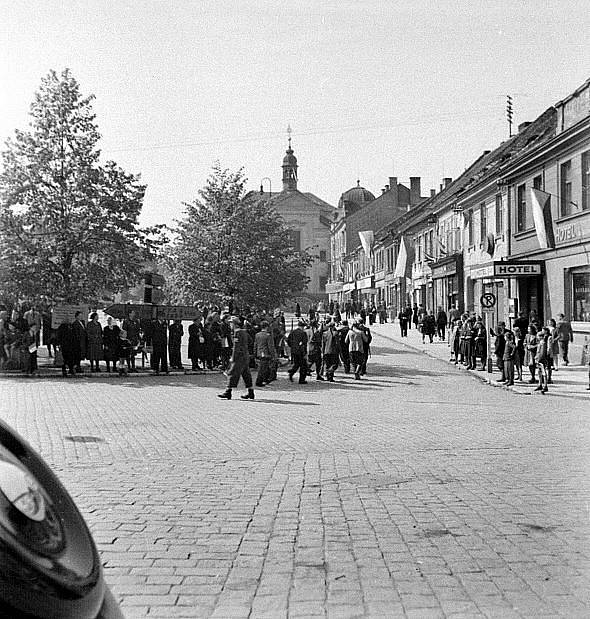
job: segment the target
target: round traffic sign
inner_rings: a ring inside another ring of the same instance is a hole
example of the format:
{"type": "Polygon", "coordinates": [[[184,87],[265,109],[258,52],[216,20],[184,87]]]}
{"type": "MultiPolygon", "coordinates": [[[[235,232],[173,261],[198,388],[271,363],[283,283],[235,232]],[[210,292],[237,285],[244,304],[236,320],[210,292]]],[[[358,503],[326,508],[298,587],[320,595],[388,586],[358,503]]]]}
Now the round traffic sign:
{"type": "Polygon", "coordinates": [[[491,308],[495,306],[496,302],[496,298],[494,294],[490,292],[487,292],[481,295],[480,301],[483,308],[491,308]]]}

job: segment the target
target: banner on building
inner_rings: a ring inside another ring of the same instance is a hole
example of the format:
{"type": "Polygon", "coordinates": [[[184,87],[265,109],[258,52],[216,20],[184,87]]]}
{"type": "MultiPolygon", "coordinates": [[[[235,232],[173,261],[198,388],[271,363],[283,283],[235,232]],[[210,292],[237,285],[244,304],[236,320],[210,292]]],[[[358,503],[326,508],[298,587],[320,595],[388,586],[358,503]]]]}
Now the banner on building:
{"type": "Polygon", "coordinates": [[[394,277],[401,277],[399,278],[409,277],[411,273],[413,258],[413,252],[412,248],[408,248],[405,237],[402,237],[400,241],[400,245],[394,272],[394,277]]]}
{"type": "Polygon", "coordinates": [[[358,234],[364,251],[366,256],[370,257],[372,253],[372,248],[374,240],[374,234],[372,230],[366,231],[359,231],[358,234]]]}
{"type": "Polygon", "coordinates": [[[555,248],[555,238],[553,228],[553,223],[551,213],[551,194],[535,188],[530,189],[532,213],[536,232],[540,247],[547,249],[551,249],[555,248]]]}

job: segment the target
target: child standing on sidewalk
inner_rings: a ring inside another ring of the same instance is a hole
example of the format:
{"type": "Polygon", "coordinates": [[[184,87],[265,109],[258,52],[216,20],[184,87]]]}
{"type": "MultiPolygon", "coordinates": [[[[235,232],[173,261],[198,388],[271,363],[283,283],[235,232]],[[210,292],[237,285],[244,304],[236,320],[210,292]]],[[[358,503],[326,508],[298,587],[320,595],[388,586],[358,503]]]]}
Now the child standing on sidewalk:
{"type": "Polygon", "coordinates": [[[117,344],[118,370],[119,376],[127,375],[130,362],[130,356],[133,349],[133,346],[127,338],[127,333],[125,330],[121,329],[119,333],[119,338],[117,344]]]}

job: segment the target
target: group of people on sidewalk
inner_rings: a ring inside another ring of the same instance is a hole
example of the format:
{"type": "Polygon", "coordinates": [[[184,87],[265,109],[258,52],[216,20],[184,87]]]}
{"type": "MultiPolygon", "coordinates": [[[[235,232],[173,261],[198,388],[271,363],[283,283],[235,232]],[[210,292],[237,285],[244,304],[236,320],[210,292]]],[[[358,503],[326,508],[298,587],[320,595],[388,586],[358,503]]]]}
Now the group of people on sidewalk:
{"type": "MultiPolygon", "coordinates": [[[[516,381],[524,382],[523,369],[528,367],[530,377],[527,383],[537,385],[535,390],[545,394],[553,382],[553,372],[558,370],[559,358],[566,367],[569,363],[569,345],[573,340],[573,332],[571,324],[561,312],[556,319],[550,318],[545,326],[540,325],[537,315],[533,312],[529,315],[521,311],[511,330],[503,320],[495,327],[488,330],[493,339],[493,353],[496,365],[501,374],[497,381],[508,386],[514,385],[516,381]]],[[[453,321],[450,334],[451,360],[472,370],[485,370],[488,362],[487,344],[488,340],[486,326],[480,316],[465,314],[453,321]]],[[[590,372],[588,389],[590,390],[590,372]]]]}
{"type": "MultiPolygon", "coordinates": [[[[515,380],[524,381],[523,368],[528,367],[530,375],[528,383],[537,385],[534,390],[545,394],[553,382],[553,372],[558,371],[560,357],[564,366],[569,365],[569,346],[573,339],[573,330],[570,322],[562,312],[556,318],[550,318],[545,326],[541,326],[535,313],[527,317],[525,312],[520,312],[511,330],[502,322],[492,334],[495,338],[494,351],[497,366],[502,375],[497,381],[508,385],[514,385],[515,380]]],[[[588,390],[590,389],[590,375],[588,390]]]]}

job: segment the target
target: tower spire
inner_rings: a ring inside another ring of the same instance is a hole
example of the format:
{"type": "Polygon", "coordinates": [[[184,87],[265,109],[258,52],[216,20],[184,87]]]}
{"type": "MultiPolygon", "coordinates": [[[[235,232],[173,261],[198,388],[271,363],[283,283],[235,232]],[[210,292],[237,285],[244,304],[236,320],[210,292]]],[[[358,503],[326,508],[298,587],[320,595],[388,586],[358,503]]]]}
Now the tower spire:
{"type": "Polygon", "coordinates": [[[297,189],[297,158],[294,156],[291,144],[291,135],[292,131],[290,123],[287,128],[288,140],[288,148],[282,164],[283,174],[282,178],[283,182],[283,191],[292,191],[297,189]]]}

